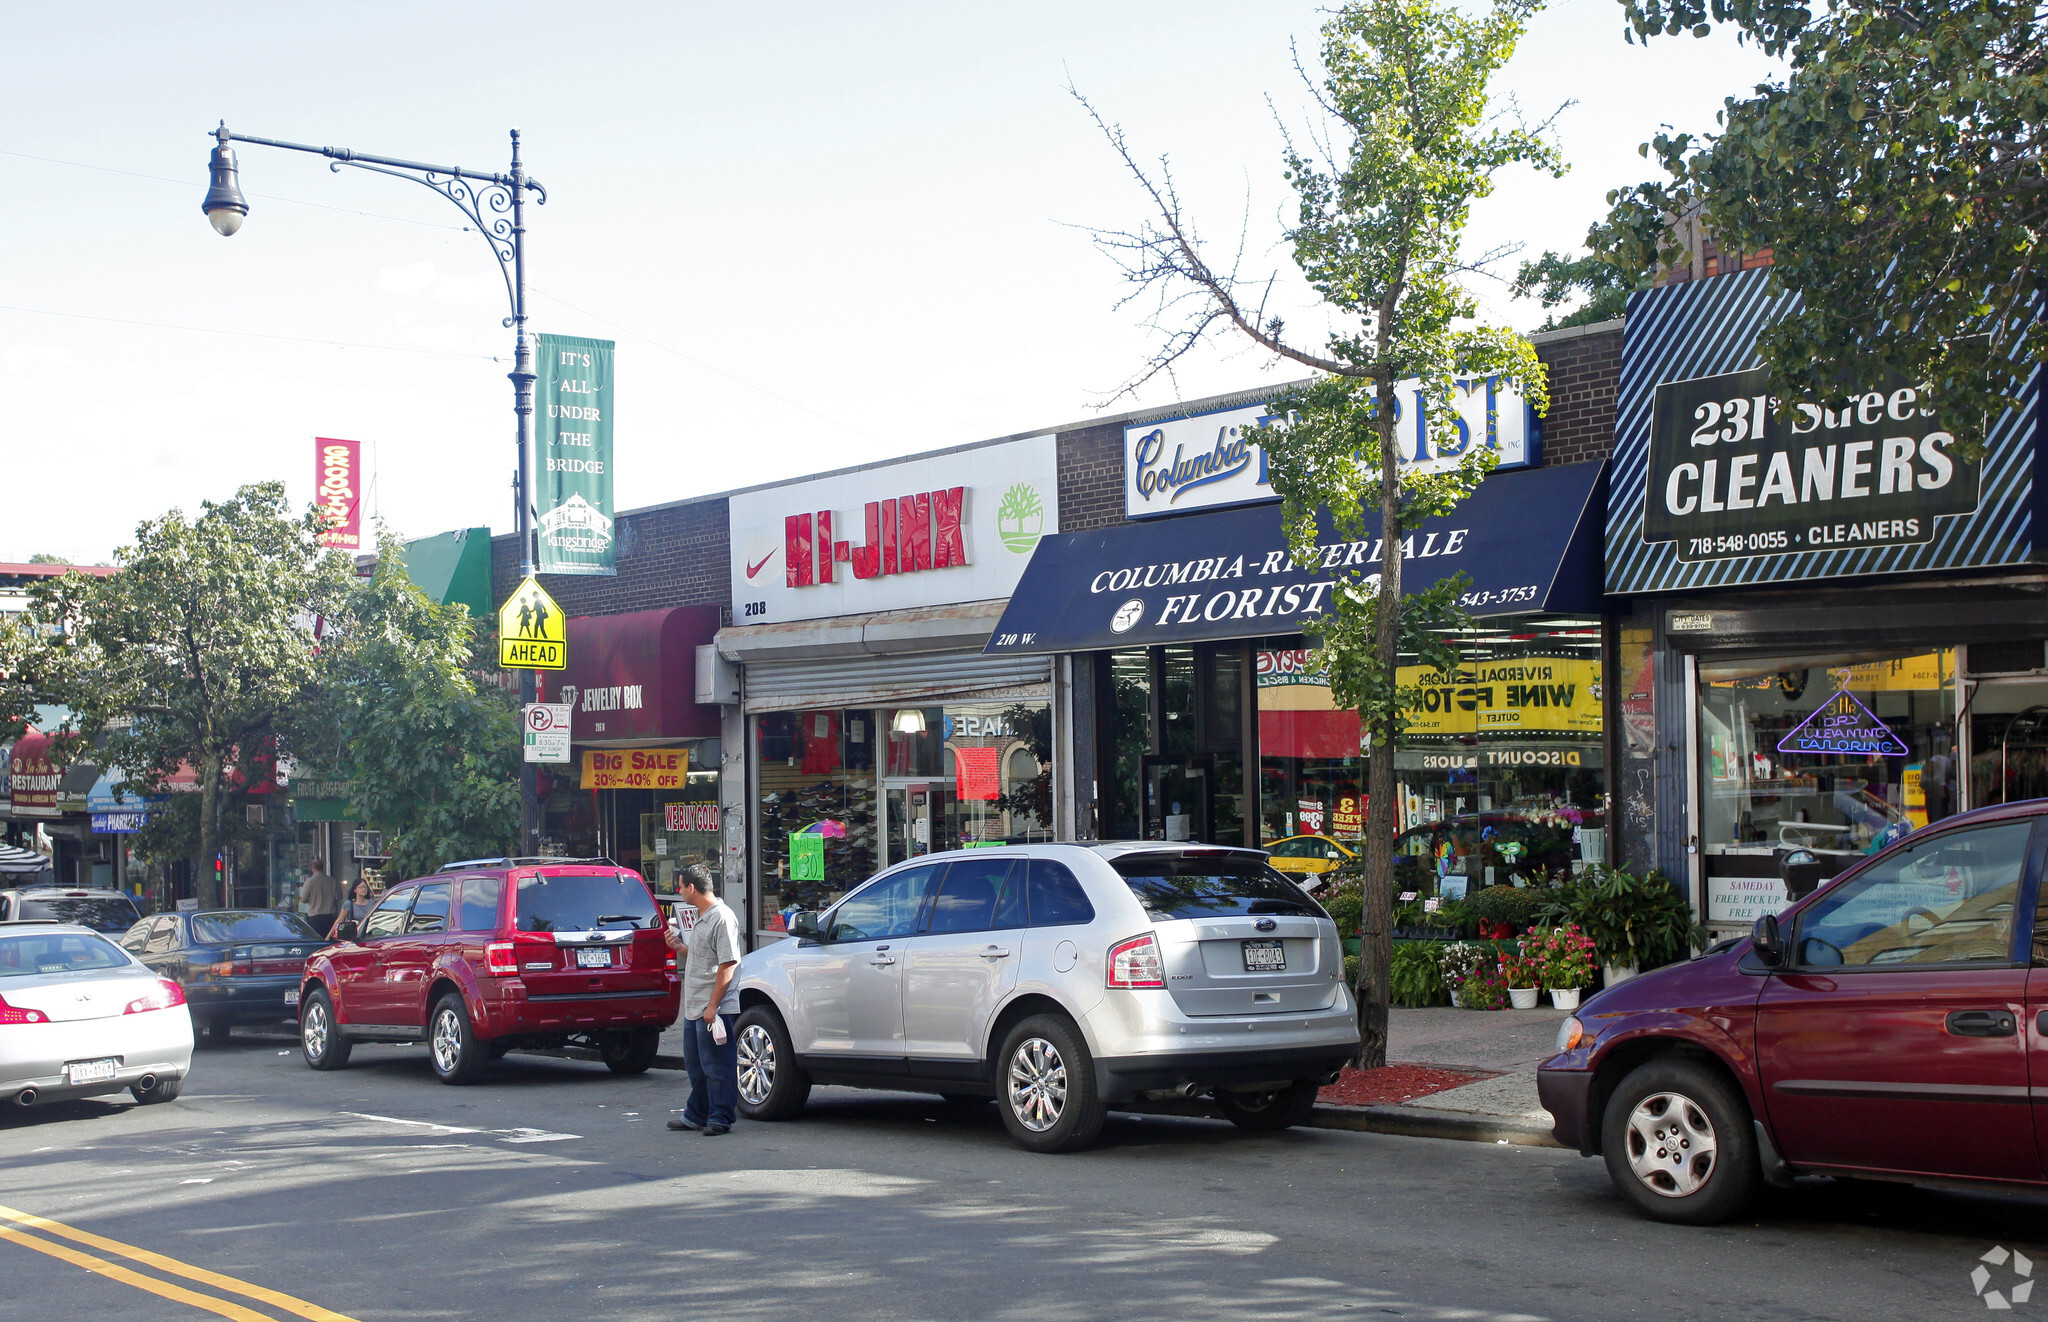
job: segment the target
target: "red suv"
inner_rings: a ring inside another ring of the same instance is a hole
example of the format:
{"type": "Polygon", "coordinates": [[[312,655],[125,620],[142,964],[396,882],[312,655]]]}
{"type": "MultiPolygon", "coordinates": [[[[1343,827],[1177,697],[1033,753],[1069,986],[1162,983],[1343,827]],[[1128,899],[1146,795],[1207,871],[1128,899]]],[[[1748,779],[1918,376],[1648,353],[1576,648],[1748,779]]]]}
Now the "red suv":
{"type": "Polygon", "coordinates": [[[1833,880],[1780,915],[1763,917],[1749,940],[1727,942],[1686,963],[1656,970],[1597,995],[1561,1026],[1557,1055],[1539,1067],[1538,1088],[1560,1142],[1587,1155],[1602,1154],[1617,1189],[1640,1210],[1660,1220],[1700,1224],[1733,1214],[1761,1181],[1787,1186],[1797,1174],[2040,1189],[2048,1182],[2048,1116],[2041,1081],[2048,1066],[2048,904],[2037,904],[2048,846],[2048,799],[1972,811],[1913,833],[1833,880]]]}
{"type": "Polygon", "coordinates": [[[446,1084],[474,1083],[487,1063],[513,1049],[574,1045],[595,1048],[616,1074],[640,1074],[654,1062],[661,1031],[678,1018],[680,988],[675,959],[663,938],[660,912],[643,878],[607,860],[499,859],[464,862],[390,888],[359,926],[344,923],[341,942],[307,958],[299,1003],[304,1059],[315,1070],[342,1068],[356,1041],[429,1041],[433,1071],[446,1084]]]}

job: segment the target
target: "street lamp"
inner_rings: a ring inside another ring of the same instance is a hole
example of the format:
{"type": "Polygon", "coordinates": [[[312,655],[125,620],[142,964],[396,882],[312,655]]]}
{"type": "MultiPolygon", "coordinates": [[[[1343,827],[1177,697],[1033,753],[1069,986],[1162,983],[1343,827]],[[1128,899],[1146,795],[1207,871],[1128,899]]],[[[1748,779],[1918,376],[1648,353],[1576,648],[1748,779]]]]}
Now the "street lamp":
{"type": "MultiPolygon", "coordinates": [[[[516,519],[523,579],[535,574],[532,462],[533,373],[524,302],[523,251],[525,192],[533,191],[536,203],[545,204],[545,188],[526,176],[520,163],[520,130],[510,129],[511,161],[509,173],[487,173],[359,153],[350,149],[309,145],[231,134],[223,120],[212,134],[216,140],[210,162],[210,188],[201,207],[215,230],[225,238],[239,231],[249,207],[239,187],[237,158],[229,143],[235,141],[325,156],[336,173],[344,165],[405,179],[426,186],[456,206],[488,244],[506,284],[510,314],[502,323],[516,332],[514,370],[509,374],[514,390],[518,454],[516,519]]],[[[521,853],[538,854],[535,765],[521,762],[521,853]]],[[[535,671],[521,670],[522,703],[535,701],[535,671]]]]}

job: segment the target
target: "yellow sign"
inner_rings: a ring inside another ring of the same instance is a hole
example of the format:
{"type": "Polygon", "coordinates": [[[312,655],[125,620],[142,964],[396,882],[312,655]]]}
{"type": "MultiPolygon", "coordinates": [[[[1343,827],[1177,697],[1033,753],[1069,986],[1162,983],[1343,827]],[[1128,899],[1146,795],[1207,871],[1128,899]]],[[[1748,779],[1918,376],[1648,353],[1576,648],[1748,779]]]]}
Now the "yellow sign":
{"type": "Polygon", "coordinates": [[[504,604],[498,614],[501,669],[561,670],[566,668],[566,620],[560,608],[533,577],[528,577],[504,604]]]}
{"type": "Polygon", "coordinates": [[[1937,691],[1955,678],[1954,653],[1945,650],[1903,658],[1829,669],[1827,673],[1837,688],[1846,688],[1856,691],[1937,691]]]}
{"type": "Polygon", "coordinates": [[[686,749],[625,749],[621,750],[586,750],[582,756],[581,789],[681,789],[687,782],[689,755],[686,749]]]}
{"type": "Polygon", "coordinates": [[[1407,710],[1410,734],[1447,736],[1488,731],[1557,733],[1598,735],[1602,732],[1601,665],[1596,659],[1527,657],[1465,665],[1449,675],[1424,666],[1399,667],[1396,681],[1401,687],[1419,689],[1418,699],[1407,710]]]}

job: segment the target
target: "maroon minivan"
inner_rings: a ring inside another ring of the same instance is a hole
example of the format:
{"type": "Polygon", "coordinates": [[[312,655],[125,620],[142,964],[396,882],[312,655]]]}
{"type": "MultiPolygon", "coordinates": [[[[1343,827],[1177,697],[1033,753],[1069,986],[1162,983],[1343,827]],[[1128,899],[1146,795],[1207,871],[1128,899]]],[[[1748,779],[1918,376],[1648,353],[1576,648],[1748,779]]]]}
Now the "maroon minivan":
{"type": "Polygon", "coordinates": [[[2048,799],[1976,810],[1921,829],[1834,879],[1780,915],[1760,919],[1750,939],[1723,943],[1687,963],[1662,968],[1600,993],[1561,1026],[1557,1054],[1538,1069],[1539,1091],[1559,1141],[1585,1155],[1602,1154],[1616,1188],[1641,1211],[1660,1220],[1703,1225],[1729,1217],[1763,1181],[1784,1186],[1801,1173],[1907,1182],[2042,1188],[2048,1140],[2048,1093],[2029,1082],[2031,1068],[2048,1078],[2048,906],[2036,906],[2048,837],[2048,799]]]}
{"type": "Polygon", "coordinates": [[[662,1029],[676,1021],[681,996],[675,957],[664,941],[660,912],[643,878],[607,860],[499,859],[456,864],[389,889],[353,933],[307,959],[300,1000],[301,1050],[312,1069],[342,1068],[356,1041],[428,1041],[433,1071],[446,1084],[474,1083],[488,1062],[513,1049],[573,1045],[595,1048],[614,1073],[638,1074],[653,1065],[662,1029]]]}

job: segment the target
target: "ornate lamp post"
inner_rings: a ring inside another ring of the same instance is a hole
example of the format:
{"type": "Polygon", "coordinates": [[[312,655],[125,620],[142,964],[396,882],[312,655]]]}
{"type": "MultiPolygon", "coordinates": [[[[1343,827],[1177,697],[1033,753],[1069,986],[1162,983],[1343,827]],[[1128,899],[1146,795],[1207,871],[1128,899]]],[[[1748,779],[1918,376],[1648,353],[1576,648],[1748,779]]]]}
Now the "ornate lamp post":
{"type": "MultiPolygon", "coordinates": [[[[210,188],[201,207],[215,230],[225,238],[238,232],[249,209],[240,188],[233,141],[320,155],[330,159],[330,169],[336,172],[345,164],[422,184],[455,205],[487,243],[505,281],[511,311],[503,326],[515,329],[515,364],[509,378],[513,384],[518,453],[516,522],[519,540],[522,579],[534,574],[535,554],[532,491],[532,427],[534,375],[524,307],[523,249],[525,193],[534,192],[536,203],[545,204],[545,188],[525,175],[520,159],[520,130],[511,129],[511,161],[509,173],[489,173],[359,153],[350,149],[309,145],[231,134],[223,120],[213,134],[217,141],[210,161],[210,188]]],[[[535,765],[521,763],[521,854],[538,854],[535,765]]],[[[521,670],[521,702],[535,701],[535,671],[521,670]]]]}

